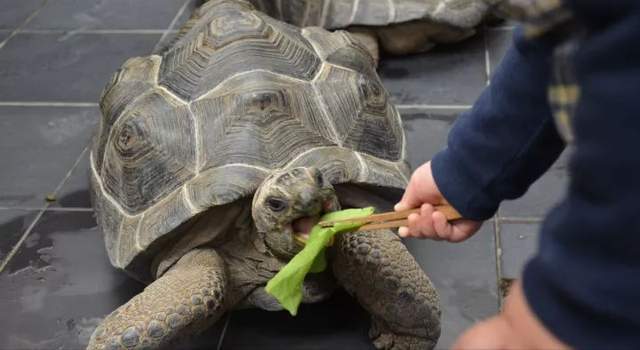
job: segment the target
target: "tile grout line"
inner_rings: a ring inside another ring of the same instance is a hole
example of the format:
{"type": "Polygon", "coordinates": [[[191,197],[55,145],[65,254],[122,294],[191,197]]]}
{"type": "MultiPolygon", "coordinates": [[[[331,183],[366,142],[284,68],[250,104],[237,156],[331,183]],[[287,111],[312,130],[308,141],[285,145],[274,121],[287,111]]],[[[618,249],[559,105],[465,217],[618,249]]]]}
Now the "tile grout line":
{"type": "Polygon", "coordinates": [[[486,85],[487,86],[489,86],[491,82],[491,72],[490,55],[488,41],[488,31],[486,25],[485,26],[484,24],[483,29],[484,53],[485,63],[486,85]]]}
{"type": "Polygon", "coordinates": [[[493,31],[511,31],[515,29],[517,27],[515,26],[490,26],[486,28],[488,29],[486,30],[493,31]]]}
{"type": "Polygon", "coordinates": [[[67,102],[45,101],[0,101],[0,107],[74,107],[78,108],[87,107],[98,107],[100,104],[93,102],[67,102]]]}
{"type": "MultiPolygon", "coordinates": [[[[94,210],[91,208],[77,207],[49,207],[46,211],[69,212],[90,212],[94,210]]],[[[0,206],[0,211],[7,211],[11,210],[20,211],[37,211],[43,209],[36,207],[12,207],[0,206]]]]}
{"type": "Polygon", "coordinates": [[[32,12],[20,25],[11,32],[7,38],[1,42],[0,43],[0,49],[2,49],[7,43],[10,40],[20,32],[22,28],[26,25],[37,16],[40,12],[47,4],[49,0],[43,0],[39,7],[32,12]]]}
{"type": "MultiPolygon", "coordinates": [[[[494,230],[495,252],[496,285],[498,312],[502,309],[503,302],[501,288],[502,272],[502,268],[501,264],[502,258],[501,233],[501,226],[500,207],[498,207],[493,219],[494,230]]],[[[491,72],[490,57],[488,41],[488,33],[487,26],[483,24],[484,57],[485,61],[486,87],[490,85],[491,72]]]]}
{"type": "Polygon", "coordinates": [[[178,32],[177,30],[153,29],[28,29],[24,30],[20,30],[20,34],[65,34],[69,35],[82,34],[108,34],[119,34],[142,35],[152,35],[163,34],[167,32],[171,33],[178,32]]]}
{"type": "Polygon", "coordinates": [[[232,314],[230,311],[227,317],[221,333],[220,338],[217,345],[216,350],[221,350],[222,348],[223,342],[228,328],[232,314]]]}
{"type": "Polygon", "coordinates": [[[493,225],[494,224],[495,253],[496,259],[496,282],[498,306],[498,310],[502,310],[503,301],[501,288],[502,274],[502,269],[501,265],[502,257],[501,234],[501,221],[499,213],[500,209],[499,208],[494,217],[493,225]]]}
{"type": "Polygon", "coordinates": [[[422,110],[424,111],[416,110],[411,110],[409,111],[405,111],[399,114],[403,122],[411,120],[420,120],[441,121],[451,123],[455,122],[458,116],[457,114],[453,115],[447,115],[441,116],[443,115],[434,114],[435,110],[422,110]],[[425,115],[418,117],[414,115],[416,113],[425,113],[425,115]]]}
{"type": "Polygon", "coordinates": [[[396,108],[400,109],[411,110],[432,109],[432,110],[436,109],[445,110],[466,110],[472,108],[472,105],[442,105],[420,104],[396,104],[396,108]]]}
{"type": "MultiPolygon", "coordinates": [[[[45,101],[0,101],[0,107],[98,107],[100,104],[93,102],[67,102],[45,101]]],[[[84,30],[74,31],[38,30],[32,30],[20,31],[20,28],[28,23],[46,4],[49,0],[44,0],[42,6],[37,10],[19,27],[6,39],[0,44],[0,48],[19,31],[26,33],[55,33],[90,34],[94,33],[98,34],[119,33],[124,33],[125,31],[113,30],[84,30]]],[[[169,28],[156,30],[136,30],[126,31],[128,33],[145,34],[158,34],[162,33],[162,35],[151,52],[155,52],[162,41],[170,34],[177,31],[172,29],[176,23],[192,0],[185,0],[184,4],[180,8],[169,24],[169,28]]]]}
{"type": "Polygon", "coordinates": [[[544,221],[544,218],[540,217],[501,217],[501,222],[506,223],[526,224],[528,223],[533,224],[540,223],[544,221]]]}
{"type": "MultiPolygon", "coordinates": [[[[51,203],[46,203],[40,210],[38,214],[34,219],[29,226],[25,231],[18,242],[14,246],[4,259],[0,265],[0,273],[4,270],[10,261],[17,252],[23,243],[30,234],[34,227],[51,205],[51,203]]],[[[85,146],[85,147],[80,154],[70,169],[55,189],[53,195],[55,196],[66,183],[70,177],[72,173],[77,167],[87,150],[88,150],[89,146],[85,146]]]]}
{"type": "Polygon", "coordinates": [[[11,250],[0,264],[0,274],[5,268],[9,262],[17,252],[19,248],[26,239],[42,216],[44,215],[49,204],[47,203],[38,213],[27,229],[25,231],[18,242],[15,244],[11,250]]]}
{"type": "Polygon", "coordinates": [[[153,52],[157,52],[159,48],[159,46],[166,38],[174,28],[178,20],[182,15],[188,6],[191,2],[191,0],[185,0],[184,4],[182,6],[176,14],[172,21],[170,23],[168,28],[166,29],[161,37],[154,47],[152,51],[153,52]]]}

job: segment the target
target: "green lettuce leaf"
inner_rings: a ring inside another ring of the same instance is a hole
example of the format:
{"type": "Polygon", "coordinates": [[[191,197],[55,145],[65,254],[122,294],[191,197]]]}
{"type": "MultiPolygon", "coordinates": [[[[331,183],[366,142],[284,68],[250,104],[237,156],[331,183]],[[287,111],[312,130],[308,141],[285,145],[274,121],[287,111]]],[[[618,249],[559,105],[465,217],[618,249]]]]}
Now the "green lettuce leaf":
{"type": "MultiPolygon", "coordinates": [[[[309,272],[316,273],[324,271],[327,267],[327,263],[325,255],[325,250],[332,237],[336,234],[355,230],[363,224],[349,222],[335,223],[332,227],[321,227],[317,225],[312,228],[304,249],[294,256],[267,284],[265,290],[277,299],[284,308],[289,311],[291,315],[295,316],[302,299],[302,285],[305,277],[309,272]]],[[[369,216],[375,211],[373,207],[358,209],[350,209],[328,213],[319,220],[326,221],[353,219],[369,216]]]]}

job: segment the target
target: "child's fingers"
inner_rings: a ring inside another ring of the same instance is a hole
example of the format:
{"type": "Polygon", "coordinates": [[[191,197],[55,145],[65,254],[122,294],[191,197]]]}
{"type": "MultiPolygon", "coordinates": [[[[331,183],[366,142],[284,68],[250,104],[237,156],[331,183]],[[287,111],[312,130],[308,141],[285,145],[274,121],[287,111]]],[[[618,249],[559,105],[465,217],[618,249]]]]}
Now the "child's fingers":
{"type": "Polygon", "coordinates": [[[475,221],[469,220],[459,220],[453,225],[453,232],[448,241],[455,242],[460,242],[465,240],[474,234],[478,230],[481,225],[481,223],[475,221]]]}
{"type": "Polygon", "coordinates": [[[458,220],[453,224],[449,223],[445,215],[441,212],[434,212],[432,216],[434,224],[434,227],[437,233],[441,238],[450,242],[460,242],[465,240],[478,230],[479,223],[471,220],[458,220]]]}
{"type": "MultiPolygon", "coordinates": [[[[437,240],[441,240],[436,234],[433,228],[431,218],[431,212],[428,212],[428,215],[411,214],[408,218],[409,224],[409,231],[408,235],[412,237],[419,238],[425,238],[437,240]]],[[[433,210],[428,208],[426,210],[433,210]]]]}
{"type": "Polygon", "coordinates": [[[432,216],[433,226],[436,233],[441,239],[445,240],[449,240],[453,235],[453,226],[448,221],[446,217],[442,212],[437,211],[432,213],[431,218],[432,216]]]}
{"type": "Polygon", "coordinates": [[[421,235],[419,231],[418,224],[419,218],[420,220],[420,215],[415,213],[410,215],[407,218],[409,230],[409,236],[414,237],[420,237],[421,235]]]}
{"type": "Polygon", "coordinates": [[[420,232],[423,237],[433,238],[437,238],[436,232],[433,227],[432,214],[434,210],[433,205],[425,203],[420,208],[420,216],[417,222],[417,228],[420,232]]]}
{"type": "Polygon", "coordinates": [[[400,201],[394,206],[394,210],[397,211],[407,210],[415,207],[421,203],[418,199],[414,184],[410,182],[405,191],[400,201]]]}

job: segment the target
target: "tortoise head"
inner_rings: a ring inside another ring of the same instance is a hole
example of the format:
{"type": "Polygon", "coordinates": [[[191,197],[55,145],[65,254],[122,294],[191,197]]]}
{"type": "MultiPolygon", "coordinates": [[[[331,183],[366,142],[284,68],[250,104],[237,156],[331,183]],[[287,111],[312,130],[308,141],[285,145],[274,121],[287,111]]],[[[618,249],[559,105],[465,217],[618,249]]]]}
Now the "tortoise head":
{"type": "Polygon", "coordinates": [[[330,182],[325,180],[324,176],[317,168],[309,167],[298,167],[277,172],[266,178],[257,190],[253,200],[252,213],[257,230],[264,236],[265,242],[270,251],[280,258],[289,259],[302,249],[311,229],[319,220],[323,213],[339,210],[339,203],[333,187],[330,182]]]}

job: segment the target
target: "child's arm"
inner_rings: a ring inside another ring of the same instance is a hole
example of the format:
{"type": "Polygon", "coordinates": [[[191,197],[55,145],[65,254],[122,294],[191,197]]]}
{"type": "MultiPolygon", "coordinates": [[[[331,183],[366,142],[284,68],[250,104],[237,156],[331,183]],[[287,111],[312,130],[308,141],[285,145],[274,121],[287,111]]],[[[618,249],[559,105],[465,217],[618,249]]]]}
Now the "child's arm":
{"type": "Polygon", "coordinates": [[[447,148],[437,154],[430,164],[424,165],[414,173],[402,200],[396,210],[419,207],[425,203],[437,204],[442,196],[467,219],[450,224],[427,204],[422,214],[409,219],[410,227],[400,229],[400,235],[458,241],[466,239],[476,231],[481,221],[491,217],[495,212],[501,200],[516,198],[522,195],[535,180],[550,167],[564,148],[564,143],[557,134],[547,100],[547,89],[551,75],[550,64],[553,43],[543,40],[531,41],[525,40],[519,29],[514,36],[514,44],[508,51],[491,80],[491,85],[487,87],[470,111],[459,116],[449,136],[447,148]]]}
{"type": "Polygon", "coordinates": [[[540,177],[555,161],[566,145],[558,135],[547,101],[547,90],[551,75],[551,61],[552,43],[540,40],[532,41],[526,40],[518,29],[514,37],[514,43],[507,52],[492,78],[491,82],[474,105],[471,111],[460,116],[449,135],[447,147],[432,159],[432,168],[435,181],[446,199],[466,218],[480,220],[490,218],[496,211],[501,200],[520,197],[536,179],[540,177]]]}

